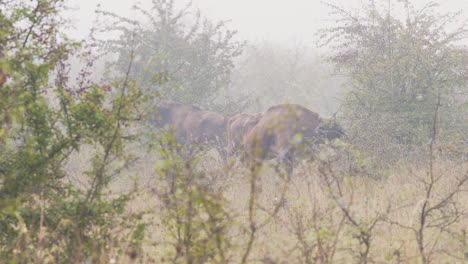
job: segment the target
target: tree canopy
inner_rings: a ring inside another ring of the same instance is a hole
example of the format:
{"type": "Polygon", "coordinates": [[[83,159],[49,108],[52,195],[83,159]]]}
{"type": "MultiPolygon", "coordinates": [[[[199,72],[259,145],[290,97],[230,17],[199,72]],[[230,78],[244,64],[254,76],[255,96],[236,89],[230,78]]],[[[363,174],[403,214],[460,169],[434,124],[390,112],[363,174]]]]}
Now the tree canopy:
{"type": "Polygon", "coordinates": [[[438,4],[430,2],[418,10],[407,1],[388,2],[382,7],[384,1],[371,1],[360,11],[348,10],[336,5],[330,5],[337,17],[335,25],[320,31],[321,44],[333,48],[329,59],[337,65],[337,70],[349,76],[352,81],[348,91],[348,95],[343,111],[349,121],[360,128],[386,127],[385,131],[378,131],[387,135],[397,143],[413,145],[426,142],[434,108],[440,99],[445,115],[443,119],[456,127],[468,121],[458,113],[467,111],[466,100],[468,93],[467,88],[468,48],[461,43],[467,32],[466,21],[462,20],[461,12],[439,14],[436,10],[438,4]]]}
{"type": "Polygon", "coordinates": [[[97,12],[106,19],[110,19],[111,23],[99,29],[101,32],[117,31],[119,36],[113,39],[101,40],[105,51],[114,53],[118,56],[116,64],[118,72],[124,73],[129,60],[133,60],[132,76],[140,79],[142,85],[154,93],[164,98],[169,99],[182,103],[198,105],[210,109],[214,107],[213,100],[219,95],[219,91],[229,85],[231,72],[234,66],[233,59],[242,53],[244,43],[236,40],[236,31],[228,29],[226,21],[214,22],[201,15],[200,11],[193,8],[191,2],[183,8],[177,8],[176,0],[155,0],[149,10],[137,5],[133,7],[139,19],[132,19],[119,16],[113,13],[102,11],[97,12]],[[134,57],[129,56],[132,49],[134,52],[134,57]]]}

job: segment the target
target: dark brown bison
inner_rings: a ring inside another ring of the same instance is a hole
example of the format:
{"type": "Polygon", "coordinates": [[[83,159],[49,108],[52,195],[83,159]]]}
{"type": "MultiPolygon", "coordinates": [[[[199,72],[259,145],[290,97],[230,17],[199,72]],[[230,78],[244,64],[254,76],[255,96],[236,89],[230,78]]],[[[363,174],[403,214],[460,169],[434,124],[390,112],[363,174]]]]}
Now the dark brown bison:
{"type": "Polygon", "coordinates": [[[318,137],[317,143],[323,143],[324,140],[332,140],[344,136],[344,131],[343,129],[335,120],[331,119],[322,119],[318,129],[319,139],[318,137]]]}
{"type": "Polygon", "coordinates": [[[245,137],[250,131],[259,121],[264,113],[259,113],[251,114],[244,113],[233,116],[229,119],[227,127],[227,137],[228,141],[227,146],[227,154],[230,158],[238,154],[240,150],[242,150],[245,138],[245,137]]]}
{"type": "Polygon", "coordinates": [[[335,126],[328,122],[323,122],[317,113],[311,111],[303,106],[292,104],[281,104],[269,108],[261,117],[255,126],[249,130],[243,138],[243,142],[245,154],[251,159],[266,159],[277,158],[286,164],[289,172],[292,170],[293,162],[295,156],[302,156],[313,151],[314,146],[323,142],[325,138],[330,139],[342,136],[341,126],[335,126]]]}
{"type": "Polygon", "coordinates": [[[225,151],[226,141],[226,127],[228,118],[220,114],[210,111],[206,111],[194,106],[182,104],[170,101],[159,101],[155,107],[155,114],[153,120],[157,127],[170,129],[178,143],[188,146],[194,147],[192,146],[210,145],[216,148],[222,157],[226,157],[225,151]]]}

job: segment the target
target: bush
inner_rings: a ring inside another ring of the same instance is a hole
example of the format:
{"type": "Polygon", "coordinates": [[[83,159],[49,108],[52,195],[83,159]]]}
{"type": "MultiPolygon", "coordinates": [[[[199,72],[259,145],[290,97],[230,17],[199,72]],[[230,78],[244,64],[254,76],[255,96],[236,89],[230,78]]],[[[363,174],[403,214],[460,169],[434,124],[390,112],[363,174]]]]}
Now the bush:
{"type": "Polygon", "coordinates": [[[140,214],[126,212],[126,205],[131,198],[132,193],[109,196],[107,187],[115,175],[119,175],[132,162],[132,156],[127,152],[127,143],[135,139],[127,129],[139,118],[134,104],[143,100],[141,93],[127,75],[123,80],[108,84],[96,84],[88,80],[89,72],[85,69],[80,75],[80,80],[75,84],[69,82],[67,58],[82,53],[79,43],[71,42],[61,33],[63,2],[59,0],[40,0],[34,1],[3,1],[0,16],[0,81],[0,145],[0,258],[11,263],[74,263],[88,261],[95,263],[108,262],[117,255],[131,254],[132,248],[138,248],[140,214]],[[86,147],[92,149],[89,156],[89,169],[82,169],[80,177],[89,183],[81,188],[70,181],[70,171],[65,168],[72,155],[80,152],[86,147]]]}
{"type": "MultiPolygon", "coordinates": [[[[337,17],[336,25],[322,30],[320,36],[323,44],[333,49],[329,59],[336,64],[337,70],[350,76],[351,82],[348,95],[343,108],[343,116],[350,124],[350,131],[358,142],[367,141],[369,135],[361,131],[373,131],[388,141],[378,144],[370,138],[371,144],[366,147],[372,153],[383,151],[396,154],[393,150],[402,146],[410,150],[429,142],[433,108],[439,101],[443,106],[441,113],[445,121],[442,128],[448,132],[449,128],[466,123],[466,119],[457,113],[466,113],[466,108],[461,98],[466,86],[466,74],[468,51],[466,47],[460,44],[466,31],[466,24],[461,24],[460,13],[447,13],[439,15],[436,11],[437,4],[429,3],[420,9],[416,9],[407,1],[389,5],[385,2],[385,8],[381,8],[377,5],[383,1],[372,1],[363,6],[363,12],[359,13],[344,9],[338,6],[330,5],[337,17]],[[404,11],[405,17],[398,16],[392,9],[404,11]]],[[[402,152],[403,156],[408,157],[408,152],[402,152]]]]}

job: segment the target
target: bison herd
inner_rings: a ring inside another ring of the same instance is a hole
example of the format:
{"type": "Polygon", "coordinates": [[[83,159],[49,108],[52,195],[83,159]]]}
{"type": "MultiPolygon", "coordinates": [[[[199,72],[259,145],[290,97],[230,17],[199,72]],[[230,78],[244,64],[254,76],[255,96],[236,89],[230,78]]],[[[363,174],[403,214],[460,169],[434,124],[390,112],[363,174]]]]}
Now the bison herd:
{"type": "Polygon", "coordinates": [[[282,104],[273,106],[263,113],[248,114],[244,113],[236,115],[230,118],[215,112],[203,110],[197,107],[169,101],[159,101],[155,107],[155,112],[152,122],[156,127],[170,129],[177,142],[188,147],[199,146],[211,146],[217,149],[223,159],[239,156],[242,161],[255,160],[260,160],[276,158],[286,164],[291,168],[295,157],[310,154],[318,144],[322,143],[326,140],[342,137],[343,133],[342,128],[334,122],[322,118],[316,113],[300,105],[294,104],[282,104]]]}

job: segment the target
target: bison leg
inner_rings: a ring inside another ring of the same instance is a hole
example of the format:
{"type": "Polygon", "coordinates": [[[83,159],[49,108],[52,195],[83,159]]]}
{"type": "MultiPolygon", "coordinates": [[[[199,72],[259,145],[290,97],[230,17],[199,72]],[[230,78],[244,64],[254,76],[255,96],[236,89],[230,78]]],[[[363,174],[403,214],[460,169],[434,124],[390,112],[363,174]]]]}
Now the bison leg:
{"type": "Polygon", "coordinates": [[[223,146],[217,146],[215,147],[221,158],[224,164],[228,164],[229,160],[229,156],[227,151],[225,147],[223,146]]]}
{"type": "Polygon", "coordinates": [[[286,174],[288,177],[293,173],[294,165],[295,165],[294,158],[294,150],[292,149],[289,150],[284,152],[279,155],[279,164],[284,165],[286,173],[286,174]]]}

